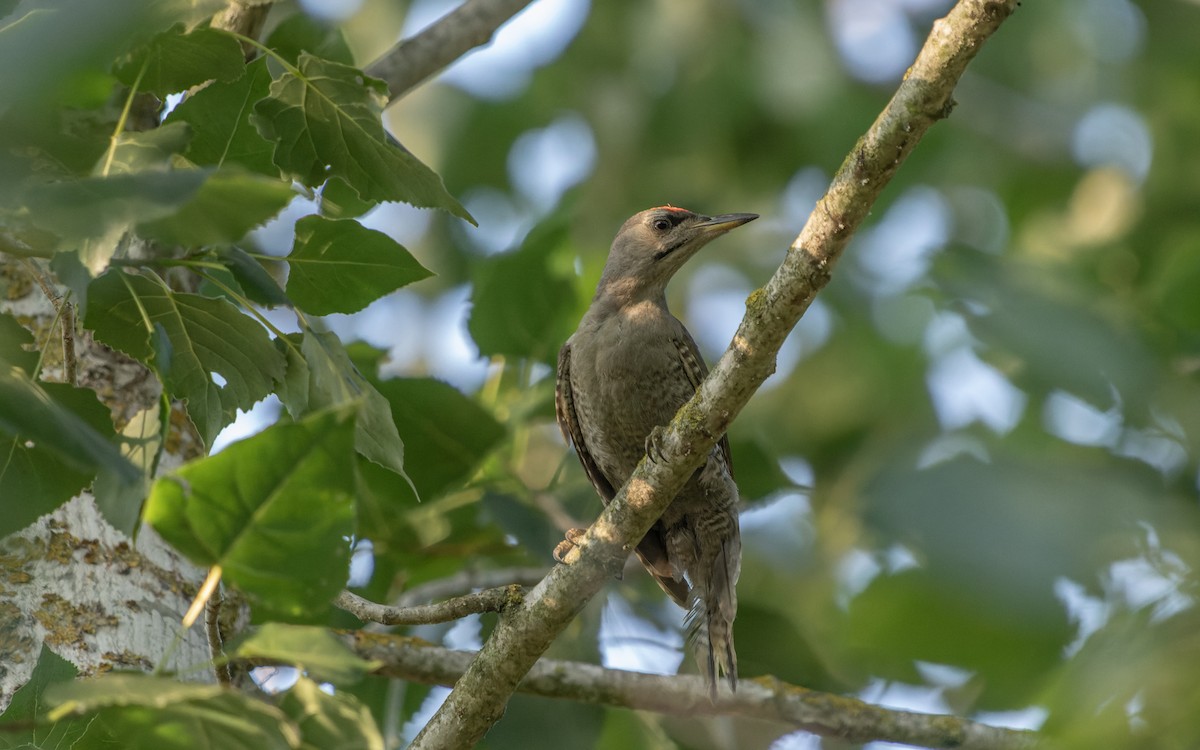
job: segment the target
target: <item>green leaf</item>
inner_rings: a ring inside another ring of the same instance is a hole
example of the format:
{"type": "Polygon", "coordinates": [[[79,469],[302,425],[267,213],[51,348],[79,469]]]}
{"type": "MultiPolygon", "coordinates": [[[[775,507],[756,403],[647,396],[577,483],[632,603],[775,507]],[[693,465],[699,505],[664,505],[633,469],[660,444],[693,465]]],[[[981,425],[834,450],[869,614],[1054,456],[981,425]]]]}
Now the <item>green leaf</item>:
{"type": "Polygon", "coordinates": [[[137,472],[110,441],[112,428],[107,408],[99,403],[94,392],[61,384],[33,382],[23,371],[0,360],[0,449],[4,458],[0,465],[0,537],[24,527],[42,515],[52,511],[88,484],[99,470],[108,468],[128,481],[136,478],[137,472]]]}
{"type": "Polygon", "coordinates": [[[34,719],[43,707],[43,695],[48,687],[55,684],[70,682],[78,676],[78,669],[68,661],[58,656],[43,644],[39,654],[37,663],[28,681],[15,691],[7,708],[0,716],[0,725],[20,721],[29,721],[34,719]]]}
{"type": "Polygon", "coordinates": [[[415,533],[409,522],[410,514],[419,507],[419,499],[411,481],[359,455],[358,472],[360,483],[357,497],[360,535],[369,538],[374,545],[377,556],[403,554],[420,548],[415,541],[415,533]]]}
{"type": "Polygon", "coordinates": [[[170,395],[187,401],[187,411],[207,446],[234,417],[237,409],[247,409],[273,390],[274,382],[284,376],[285,359],[272,344],[264,328],[225,300],[174,292],[146,277],[111,271],[95,280],[89,287],[90,304],[85,323],[101,341],[158,370],[170,395]],[[161,346],[156,356],[147,325],[160,326],[169,345],[170,357],[161,346]],[[213,381],[212,372],[226,380],[223,386],[213,381]]]}
{"type": "Polygon", "coordinates": [[[780,466],[778,459],[757,440],[751,439],[731,439],[731,452],[733,457],[734,471],[742,501],[752,501],[761,500],[781,490],[795,487],[794,483],[789,479],[780,466]]]}
{"type": "Polygon", "coordinates": [[[49,713],[52,720],[95,714],[114,741],[112,745],[126,750],[195,750],[199,747],[227,750],[291,750],[299,745],[299,731],[281,711],[263,701],[213,685],[182,682],[171,678],[122,673],[54,685],[47,692],[47,700],[56,707],[49,713]]]}
{"type": "Polygon", "coordinates": [[[50,183],[33,188],[25,195],[32,222],[60,237],[60,250],[77,250],[83,263],[94,276],[104,271],[121,238],[137,224],[163,218],[177,211],[197,193],[207,178],[207,173],[200,170],[177,170],[168,172],[141,172],[50,183]]]}
{"type": "Polygon", "coordinates": [[[270,177],[279,177],[279,170],[272,161],[273,145],[263,138],[249,120],[255,104],[268,95],[271,81],[265,56],[249,63],[241,77],[229,83],[216,81],[185,99],[166,118],[165,123],[185,122],[191,127],[193,137],[185,153],[186,157],[197,164],[221,166],[227,163],[236,163],[254,172],[270,177]]]}
{"type": "Polygon", "coordinates": [[[93,492],[97,506],[109,524],[131,537],[135,536],[143,505],[153,481],[169,425],[170,411],[164,408],[161,399],[151,407],[137,412],[122,429],[120,435],[122,455],[139,470],[140,476],[131,481],[110,470],[102,469],[94,483],[93,492]]]}
{"type": "Polygon", "coordinates": [[[1020,608],[996,608],[984,592],[945,588],[926,571],[911,569],[895,575],[880,575],[851,602],[847,625],[843,631],[848,644],[870,664],[873,673],[887,679],[919,683],[916,661],[949,664],[978,672],[986,678],[986,690],[980,698],[980,708],[1009,709],[1027,705],[1031,697],[1030,685],[1038,685],[1058,662],[1071,634],[1064,612],[1046,613],[1047,618],[1029,617],[1029,612],[1020,608]]]}
{"type": "Polygon", "coordinates": [[[368,77],[356,68],[301,53],[296,73],[288,72],[272,83],[269,97],[256,104],[254,122],[263,136],[276,144],[273,160],[286,174],[311,187],[318,187],[330,177],[341,177],[365,198],[384,201],[400,201],[421,207],[439,208],[474,223],[474,219],[447,191],[437,175],[402,146],[389,141],[382,124],[382,110],[388,99],[385,83],[368,77]]]}
{"type": "MultiPolygon", "coordinates": [[[[19,5],[13,16],[6,18],[0,32],[0,70],[21,72],[0,76],[0,115],[12,112],[25,112],[75,98],[80,88],[105,78],[113,60],[125,52],[129,47],[176,23],[193,24],[210,17],[225,4],[219,0],[127,0],[118,8],[91,0],[27,0],[19,5]]],[[[105,96],[111,89],[111,78],[103,88],[105,96]]]]}
{"type": "Polygon", "coordinates": [[[34,372],[39,360],[39,354],[34,349],[34,339],[32,334],[13,317],[6,313],[0,313],[0,359],[7,361],[10,365],[22,368],[27,374],[34,372]]]}
{"type": "Polygon", "coordinates": [[[552,271],[551,256],[566,242],[567,226],[563,219],[555,217],[533,229],[517,251],[496,256],[481,264],[476,277],[468,328],[483,356],[506,355],[550,361],[570,332],[575,301],[575,288],[570,280],[552,271]]]}
{"type": "MultiPolygon", "coordinates": [[[[170,165],[170,157],[182,151],[187,145],[191,137],[191,132],[188,125],[182,122],[174,122],[146,131],[126,131],[118,135],[111,162],[107,167],[109,175],[136,173],[153,170],[165,171],[170,165]]],[[[104,169],[105,159],[97,167],[97,176],[104,169]]]]}
{"type": "Polygon", "coordinates": [[[245,236],[248,231],[273,217],[289,203],[296,195],[291,186],[278,180],[238,171],[221,170],[211,174],[190,199],[170,215],[154,221],[142,223],[139,227],[139,233],[167,243],[188,246],[212,245],[235,242],[245,236]]]}
{"type": "Polygon", "coordinates": [[[337,220],[312,215],[297,222],[293,249],[287,259],[290,269],[286,292],[296,305],[307,312],[318,315],[356,312],[389,292],[433,275],[413,258],[404,247],[383,233],[366,228],[353,219],[337,220]]]}
{"type": "Polygon", "coordinates": [[[377,201],[363,200],[355,189],[340,178],[331,178],[325,184],[321,190],[320,210],[322,215],[332,219],[347,219],[360,217],[379,203],[377,201]]]}
{"type": "Polygon", "coordinates": [[[280,708],[299,725],[303,738],[300,750],[326,750],[330,748],[341,750],[385,750],[384,741],[370,710],[351,695],[341,691],[331,695],[325,692],[312,680],[303,677],[281,698],[280,708]]]}
{"type": "Polygon", "coordinates": [[[290,303],[282,288],[260,262],[238,247],[232,246],[223,246],[215,250],[216,257],[231,273],[234,279],[248,298],[257,303],[268,306],[286,305],[290,303]]]}
{"type": "Polygon", "coordinates": [[[180,92],[209,80],[232,81],[241,75],[244,65],[244,57],[239,43],[231,35],[205,26],[186,33],[182,25],[178,25],[157,35],[142,47],[136,50],[115,70],[116,78],[129,87],[137,83],[140,91],[147,91],[161,98],[173,93],[180,92]]]}
{"type": "Polygon", "coordinates": [[[294,423],[274,425],[259,434],[233,444],[220,453],[189,464],[155,483],[143,516],[168,541],[199,566],[221,565],[226,580],[256,597],[266,609],[291,618],[310,619],[320,613],[346,582],[350,549],[346,540],[355,530],[353,442],[354,422],[349,409],[325,411],[294,423]]]}
{"type": "Polygon", "coordinates": [[[433,498],[464,483],[487,453],[505,436],[505,430],[489,413],[448,384],[430,378],[389,379],[377,383],[378,390],[388,399],[396,426],[406,447],[406,469],[420,496],[424,498],[433,498]]]}
{"type": "Polygon", "coordinates": [[[288,371],[280,397],[293,418],[298,418],[313,410],[353,403],[359,407],[355,438],[355,449],[368,459],[404,477],[404,445],[397,431],[388,402],[378,391],[355,367],[335,334],[308,330],[300,338],[294,335],[287,338],[294,345],[299,343],[302,356],[297,356],[293,350],[288,351],[288,371]]]}
{"type": "Polygon", "coordinates": [[[382,666],[381,662],[368,661],[360,658],[326,628],[278,623],[265,623],[241,640],[231,652],[234,657],[246,659],[261,659],[290,664],[299,668],[315,680],[340,685],[358,682],[364,676],[382,666]]]}
{"type": "Polygon", "coordinates": [[[267,46],[291,63],[296,65],[302,53],[307,52],[314,56],[346,65],[354,65],[353,55],[340,28],[323,24],[304,13],[295,13],[280,23],[271,33],[266,42],[267,46]]]}

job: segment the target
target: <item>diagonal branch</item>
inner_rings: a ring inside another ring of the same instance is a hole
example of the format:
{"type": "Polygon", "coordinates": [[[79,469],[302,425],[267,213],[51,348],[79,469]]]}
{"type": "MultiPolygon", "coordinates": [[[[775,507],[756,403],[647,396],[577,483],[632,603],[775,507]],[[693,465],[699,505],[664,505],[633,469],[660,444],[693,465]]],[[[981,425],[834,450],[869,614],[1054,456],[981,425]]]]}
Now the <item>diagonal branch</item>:
{"type": "Polygon", "coordinates": [[[401,41],[364,70],[368,75],[383,79],[387,84],[393,101],[397,99],[474,48],[489,43],[498,28],[528,5],[532,0],[466,0],[461,5],[412,37],[401,41]]]}
{"type": "Polygon", "coordinates": [[[472,747],[501,716],[509,696],[553,640],[612,575],[618,572],[636,540],[640,540],[775,366],[775,358],[782,343],[820,289],[829,281],[833,265],[887,183],[929,128],[953,109],[952,89],[974,55],[1016,7],[1019,0],[961,0],[945,18],[936,22],[918,57],[888,105],[849,154],[774,276],[748,300],[747,312],[730,346],[691,401],[682,408],[664,433],[662,462],[642,461],[631,478],[580,541],[580,561],[557,567],[526,596],[522,605],[505,611],[497,628],[442,705],[410,746],[416,750],[472,747]]]}
{"type": "MultiPolygon", "coordinates": [[[[1026,750],[1033,747],[1036,737],[1030,731],[995,728],[955,716],[923,714],[883,708],[852,698],[803,689],[768,676],[740,682],[737,694],[723,693],[716,702],[710,702],[707,682],[697,676],[664,676],[609,669],[585,663],[540,659],[522,680],[517,690],[524,693],[600,705],[647,710],[674,716],[732,715],[766,720],[855,743],[886,741],[936,748],[956,748],[960,750],[1026,750]]],[[[429,645],[411,638],[348,633],[347,640],[361,658],[383,662],[376,675],[425,684],[453,685],[466,670],[476,654],[429,645]]]]}

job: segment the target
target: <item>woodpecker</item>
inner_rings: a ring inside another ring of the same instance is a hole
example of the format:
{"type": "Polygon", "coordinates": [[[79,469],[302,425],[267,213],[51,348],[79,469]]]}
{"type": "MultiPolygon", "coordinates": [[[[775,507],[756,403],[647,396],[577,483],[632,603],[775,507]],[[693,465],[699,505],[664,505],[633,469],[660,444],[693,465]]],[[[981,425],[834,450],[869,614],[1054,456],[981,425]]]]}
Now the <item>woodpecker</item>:
{"type": "MultiPolygon", "coordinates": [[[[626,482],[644,454],[655,458],[657,434],[696,390],[708,371],[692,335],[666,307],[665,289],[672,276],[707,243],[730,230],[758,218],[756,214],[742,213],[707,216],[669,205],[642,211],[626,221],[615,237],[595,295],[577,330],[559,351],[555,396],[557,420],[566,440],[573,444],[589,479],[606,505],[626,482]]],[[[687,611],[686,630],[714,701],[721,672],[736,691],[737,668],[732,629],[737,607],[736,586],[740,571],[741,549],[738,515],[739,492],[734,481],[728,437],[724,435],[635,549],[639,559],[669,597],[687,611]]],[[[572,530],[554,552],[560,563],[582,530],[572,530]]]]}

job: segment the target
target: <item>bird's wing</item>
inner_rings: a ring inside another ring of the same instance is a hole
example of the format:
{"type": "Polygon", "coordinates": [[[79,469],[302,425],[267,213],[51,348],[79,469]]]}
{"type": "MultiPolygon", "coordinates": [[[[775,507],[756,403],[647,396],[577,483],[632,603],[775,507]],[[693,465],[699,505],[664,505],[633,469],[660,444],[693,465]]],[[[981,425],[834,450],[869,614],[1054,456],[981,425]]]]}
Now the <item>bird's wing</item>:
{"type": "MultiPolygon", "coordinates": [[[[678,327],[678,335],[672,339],[679,353],[683,368],[694,390],[699,388],[700,384],[708,374],[708,369],[693,338],[681,323],[678,327]]],[[[733,478],[733,467],[729,440],[727,435],[723,435],[718,442],[729,476],[733,478]]]]}
{"type": "Polygon", "coordinates": [[[616,490],[600,470],[590,453],[583,436],[577,413],[574,406],[573,392],[570,377],[571,355],[571,343],[569,339],[561,348],[558,359],[555,392],[555,402],[556,418],[565,440],[573,444],[586,473],[594,487],[606,505],[615,496],[616,490]]]}
{"type": "MultiPolygon", "coordinates": [[[[574,445],[578,456],[592,484],[606,505],[616,495],[615,489],[601,471],[588,450],[574,405],[573,392],[570,379],[571,355],[569,340],[560,351],[558,360],[555,393],[556,418],[565,439],[574,445]]],[[[689,585],[683,580],[675,580],[665,545],[665,530],[660,522],[656,522],[637,546],[636,553],[643,564],[663,590],[680,606],[687,607],[689,603],[689,585]]]]}

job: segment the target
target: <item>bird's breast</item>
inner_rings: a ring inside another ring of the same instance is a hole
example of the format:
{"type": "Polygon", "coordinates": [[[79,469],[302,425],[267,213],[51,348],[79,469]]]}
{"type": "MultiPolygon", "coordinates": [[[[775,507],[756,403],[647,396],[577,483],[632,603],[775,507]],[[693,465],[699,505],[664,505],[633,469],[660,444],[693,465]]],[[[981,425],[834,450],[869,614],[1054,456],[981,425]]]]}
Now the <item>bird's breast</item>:
{"type": "Polygon", "coordinates": [[[617,313],[593,325],[589,334],[572,344],[572,382],[577,413],[590,450],[605,474],[621,484],[626,480],[644,453],[646,438],[656,426],[665,425],[694,392],[674,342],[682,325],[667,313],[644,309],[636,309],[628,313],[617,313]]]}

